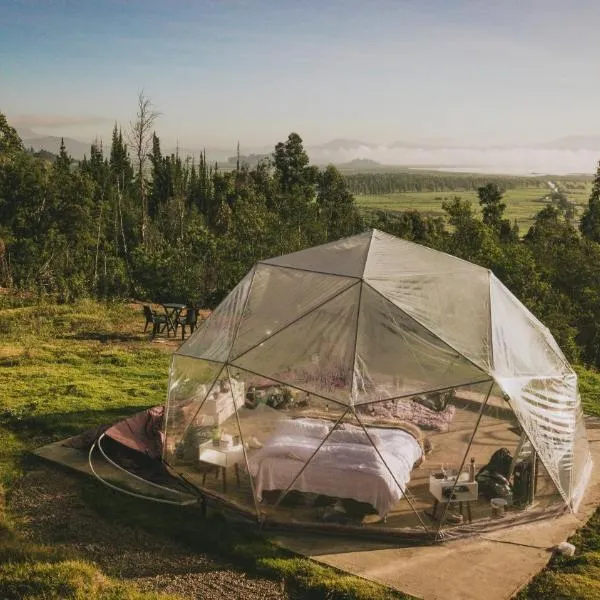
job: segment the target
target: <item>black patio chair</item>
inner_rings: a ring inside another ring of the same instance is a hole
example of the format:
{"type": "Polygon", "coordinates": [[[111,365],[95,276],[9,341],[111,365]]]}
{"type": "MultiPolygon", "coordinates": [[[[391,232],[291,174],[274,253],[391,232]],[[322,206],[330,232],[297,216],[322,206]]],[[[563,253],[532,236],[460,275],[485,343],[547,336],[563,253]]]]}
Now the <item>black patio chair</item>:
{"type": "Polygon", "coordinates": [[[186,310],[186,314],[181,316],[177,319],[176,326],[176,330],[180,325],[182,329],[182,341],[185,337],[185,329],[187,325],[189,327],[190,335],[195,330],[197,322],[198,312],[195,307],[190,307],[186,310]]]}
{"type": "Polygon", "coordinates": [[[158,334],[163,332],[167,326],[167,322],[166,315],[157,313],[151,309],[150,305],[143,305],[143,312],[146,319],[144,333],[146,332],[149,324],[152,324],[153,328],[152,333],[152,338],[158,334]]]}

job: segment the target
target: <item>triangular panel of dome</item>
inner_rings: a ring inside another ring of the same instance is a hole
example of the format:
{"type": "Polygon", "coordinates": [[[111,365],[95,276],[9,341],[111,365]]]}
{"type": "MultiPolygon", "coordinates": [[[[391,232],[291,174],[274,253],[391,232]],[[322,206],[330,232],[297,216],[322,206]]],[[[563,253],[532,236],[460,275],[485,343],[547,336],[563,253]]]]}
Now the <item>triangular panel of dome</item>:
{"type": "Polygon", "coordinates": [[[547,339],[550,334],[529,311],[493,274],[490,278],[490,291],[492,322],[492,349],[494,373],[499,377],[520,377],[527,376],[536,377],[562,375],[571,375],[573,371],[566,362],[556,343],[550,344],[547,339]]]}
{"type": "Polygon", "coordinates": [[[290,267],[305,270],[357,278],[362,277],[371,239],[372,233],[368,232],[282,256],[262,261],[267,264],[290,267]]]}
{"type": "Polygon", "coordinates": [[[350,395],[354,357],[356,326],[361,285],[357,283],[331,300],[321,305],[308,314],[276,333],[245,353],[233,360],[232,364],[246,370],[289,385],[298,389],[346,404],[350,403],[350,395]]]}
{"type": "Polygon", "coordinates": [[[428,466],[434,478],[443,476],[442,482],[431,481],[429,489],[437,501],[436,520],[439,525],[440,540],[452,535],[452,530],[474,522],[490,520],[490,497],[506,498],[511,491],[510,485],[502,486],[503,478],[510,479],[511,458],[516,459],[521,434],[516,415],[504,397],[499,387],[488,382],[470,389],[469,393],[462,389],[457,390],[457,396],[462,397],[462,406],[457,407],[455,418],[457,432],[441,445],[444,451],[434,449],[428,457],[428,466]],[[476,474],[491,462],[499,476],[488,481],[484,475],[479,479],[476,474]],[[471,459],[476,480],[471,482],[470,470],[471,459]],[[455,496],[457,502],[448,502],[446,498],[455,496]],[[460,423],[466,415],[468,419],[464,424],[460,423]]]}
{"type": "Polygon", "coordinates": [[[181,448],[181,444],[186,436],[190,426],[209,394],[217,383],[227,377],[224,365],[191,357],[174,355],[170,371],[168,395],[163,428],[165,436],[165,459],[170,464],[174,464],[176,450],[181,448]]]}
{"type": "Polygon", "coordinates": [[[355,283],[355,279],[332,275],[327,275],[271,265],[258,264],[256,268],[251,288],[233,346],[231,357],[235,358],[290,323],[306,314],[316,307],[355,283]]]}
{"type": "Polygon", "coordinates": [[[592,463],[588,440],[584,422],[584,416],[580,406],[576,410],[576,423],[575,438],[573,450],[573,470],[572,483],[570,495],[573,510],[576,510],[581,500],[591,474],[592,463]]]}
{"type": "MultiPolygon", "coordinates": [[[[420,467],[425,459],[425,438],[416,426],[411,427],[405,423],[397,422],[395,426],[379,427],[381,421],[366,414],[355,414],[352,420],[346,418],[347,424],[342,431],[334,433],[329,439],[334,443],[367,444],[375,450],[365,462],[367,475],[371,475],[371,481],[363,481],[375,502],[377,514],[372,514],[363,519],[363,526],[385,527],[386,529],[434,533],[430,525],[431,521],[425,514],[423,507],[428,506],[430,499],[428,492],[423,493],[421,479],[423,473],[420,467]],[[358,432],[364,435],[362,442],[358,432]]],[[[359,453],[365,451],[359,446],[353,446],[359,449],[359,453]]],[[[362,466],[356,470],[363,471],[362,466]]]]}
{"type": "Polygon", "coordinates": [[[197,487],[208,491],[213,498],[217,498],[232,506],[250,514],[256,515],[256,504],[252,478],[248,470],[247,452],[239,425],[238,411],[243,410],[245,393],[244,382],[230,376],[225,365],[216,383],[211,388],[205,400],[195,412],[181,440],[175,449],[174,458],[170,464],[173,469],[197,487]]]}
{"type": "Polygon", "coordinates": [[[394,277],[398,275],[407,274],[446,273],[451,272],[485,270],[481,267],[445,253],[411,242],[397,238],[378,230],[374,230],[364,273],[365,278],[374,279],[394,277]]]}
{"type": "Polygon", "coordinates": [[[449,345],[488,372],[491,370],[490,307],[489,273],[481,268],[448,273],[413,274],[365,279],[371,286],[449,345]]]}
{"type": "Polygon", "coordinates": [[[499,378],[498,382],[510,398],[510,403],[522,426],[564,499],[568,502],[574,481],[574,451],[580,407],[577,392],[577,379],[575,375],[565,376],[532,378],[527,377],[499,378]]]}
{"type": "Polygon", "coordinates": [[[488,375],[368,285],[363,282],[358,329],[354,373],[353,400],[356,405],[440,390],[488,380],[488,375]]]}
{"type": "Polygon", "coordinates": [[[178,354],[220,362],[226,362],[229,357],[244,308],[254,273],[254,268],[239,283],[212,313],[209,317],[178,350],[178,354]]]}

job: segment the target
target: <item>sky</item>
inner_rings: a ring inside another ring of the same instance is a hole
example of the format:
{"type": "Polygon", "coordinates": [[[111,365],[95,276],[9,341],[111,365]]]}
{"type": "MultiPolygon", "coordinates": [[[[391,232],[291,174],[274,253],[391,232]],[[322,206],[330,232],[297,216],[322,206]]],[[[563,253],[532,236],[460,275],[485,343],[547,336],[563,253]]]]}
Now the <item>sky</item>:
{"type": "Polygon", "coordinates": [[[445,140],[463,144],[527,144],[572,135],[600,135],[599,111],[600,101],[600,3],[596,0],[479,0],[195,0],[106,0],[0,0],[0,108],[11,124],[45,134],[74,137],[86,141],[98,136],[107,139],[115,121],[125,127],[135,118],[138,93],[143,89],[161,115],[155,125],[163,143],[186,147],[231,146],[239,140],[243,146],[272,145],[296,130],[308,144],[319,144],[335,138],[351,138],[384,145],[399,140],[445,140]]]}

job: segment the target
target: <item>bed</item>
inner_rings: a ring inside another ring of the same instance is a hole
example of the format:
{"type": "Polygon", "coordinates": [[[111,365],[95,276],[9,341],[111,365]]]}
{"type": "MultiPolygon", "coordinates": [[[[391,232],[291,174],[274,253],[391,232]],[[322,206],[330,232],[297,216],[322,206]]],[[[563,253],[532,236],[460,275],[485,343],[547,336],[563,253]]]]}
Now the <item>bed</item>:
{"type": "Polygon", "coordinates": [[[330,432],[330,436],[290,488],[297,491],[353,500],[372,505],[380,516],[384,517],[402,497],[412,470],[423,456],[422,444],[408,431],[402,428],[366,427],[369,434],[379,451],[374,448],[362,428],[351,425],[339,426],[332,431],[333,423],[324,420],[301,418],[282,421],[278,426],[273,436],[266,441],[263,447],[250,455],[249,466],[258,499],[262,501],[264,491],[287,489],[290,484],[330,432]],[[388,465],[389,469],[382,463],[379,453],[388,465]]]}

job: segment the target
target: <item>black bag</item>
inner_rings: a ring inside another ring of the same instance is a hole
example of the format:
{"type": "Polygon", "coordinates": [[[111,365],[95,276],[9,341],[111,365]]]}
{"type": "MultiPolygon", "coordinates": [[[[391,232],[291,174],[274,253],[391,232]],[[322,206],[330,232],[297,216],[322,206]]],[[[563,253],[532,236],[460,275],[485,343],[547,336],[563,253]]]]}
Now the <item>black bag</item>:
{"type": "Polygon", "coordinates": [[[480,469],[476,477],[478,484],[480,494],[490,500],[493,498],[503,498],[507,499],[512,497],[513,490],[508,478],[512,461],[512,457],[508,449],[502,448],[494,453],[487,465],[480,469]]]}
{"type": "Polygon", "coordinates": [[[532,461],[526,460],[528,461],[519,461],[515,466],[513,480],[514,503],[520,506],[524,506],[532,502],[532,475],[533,477],[532,461]]]}

